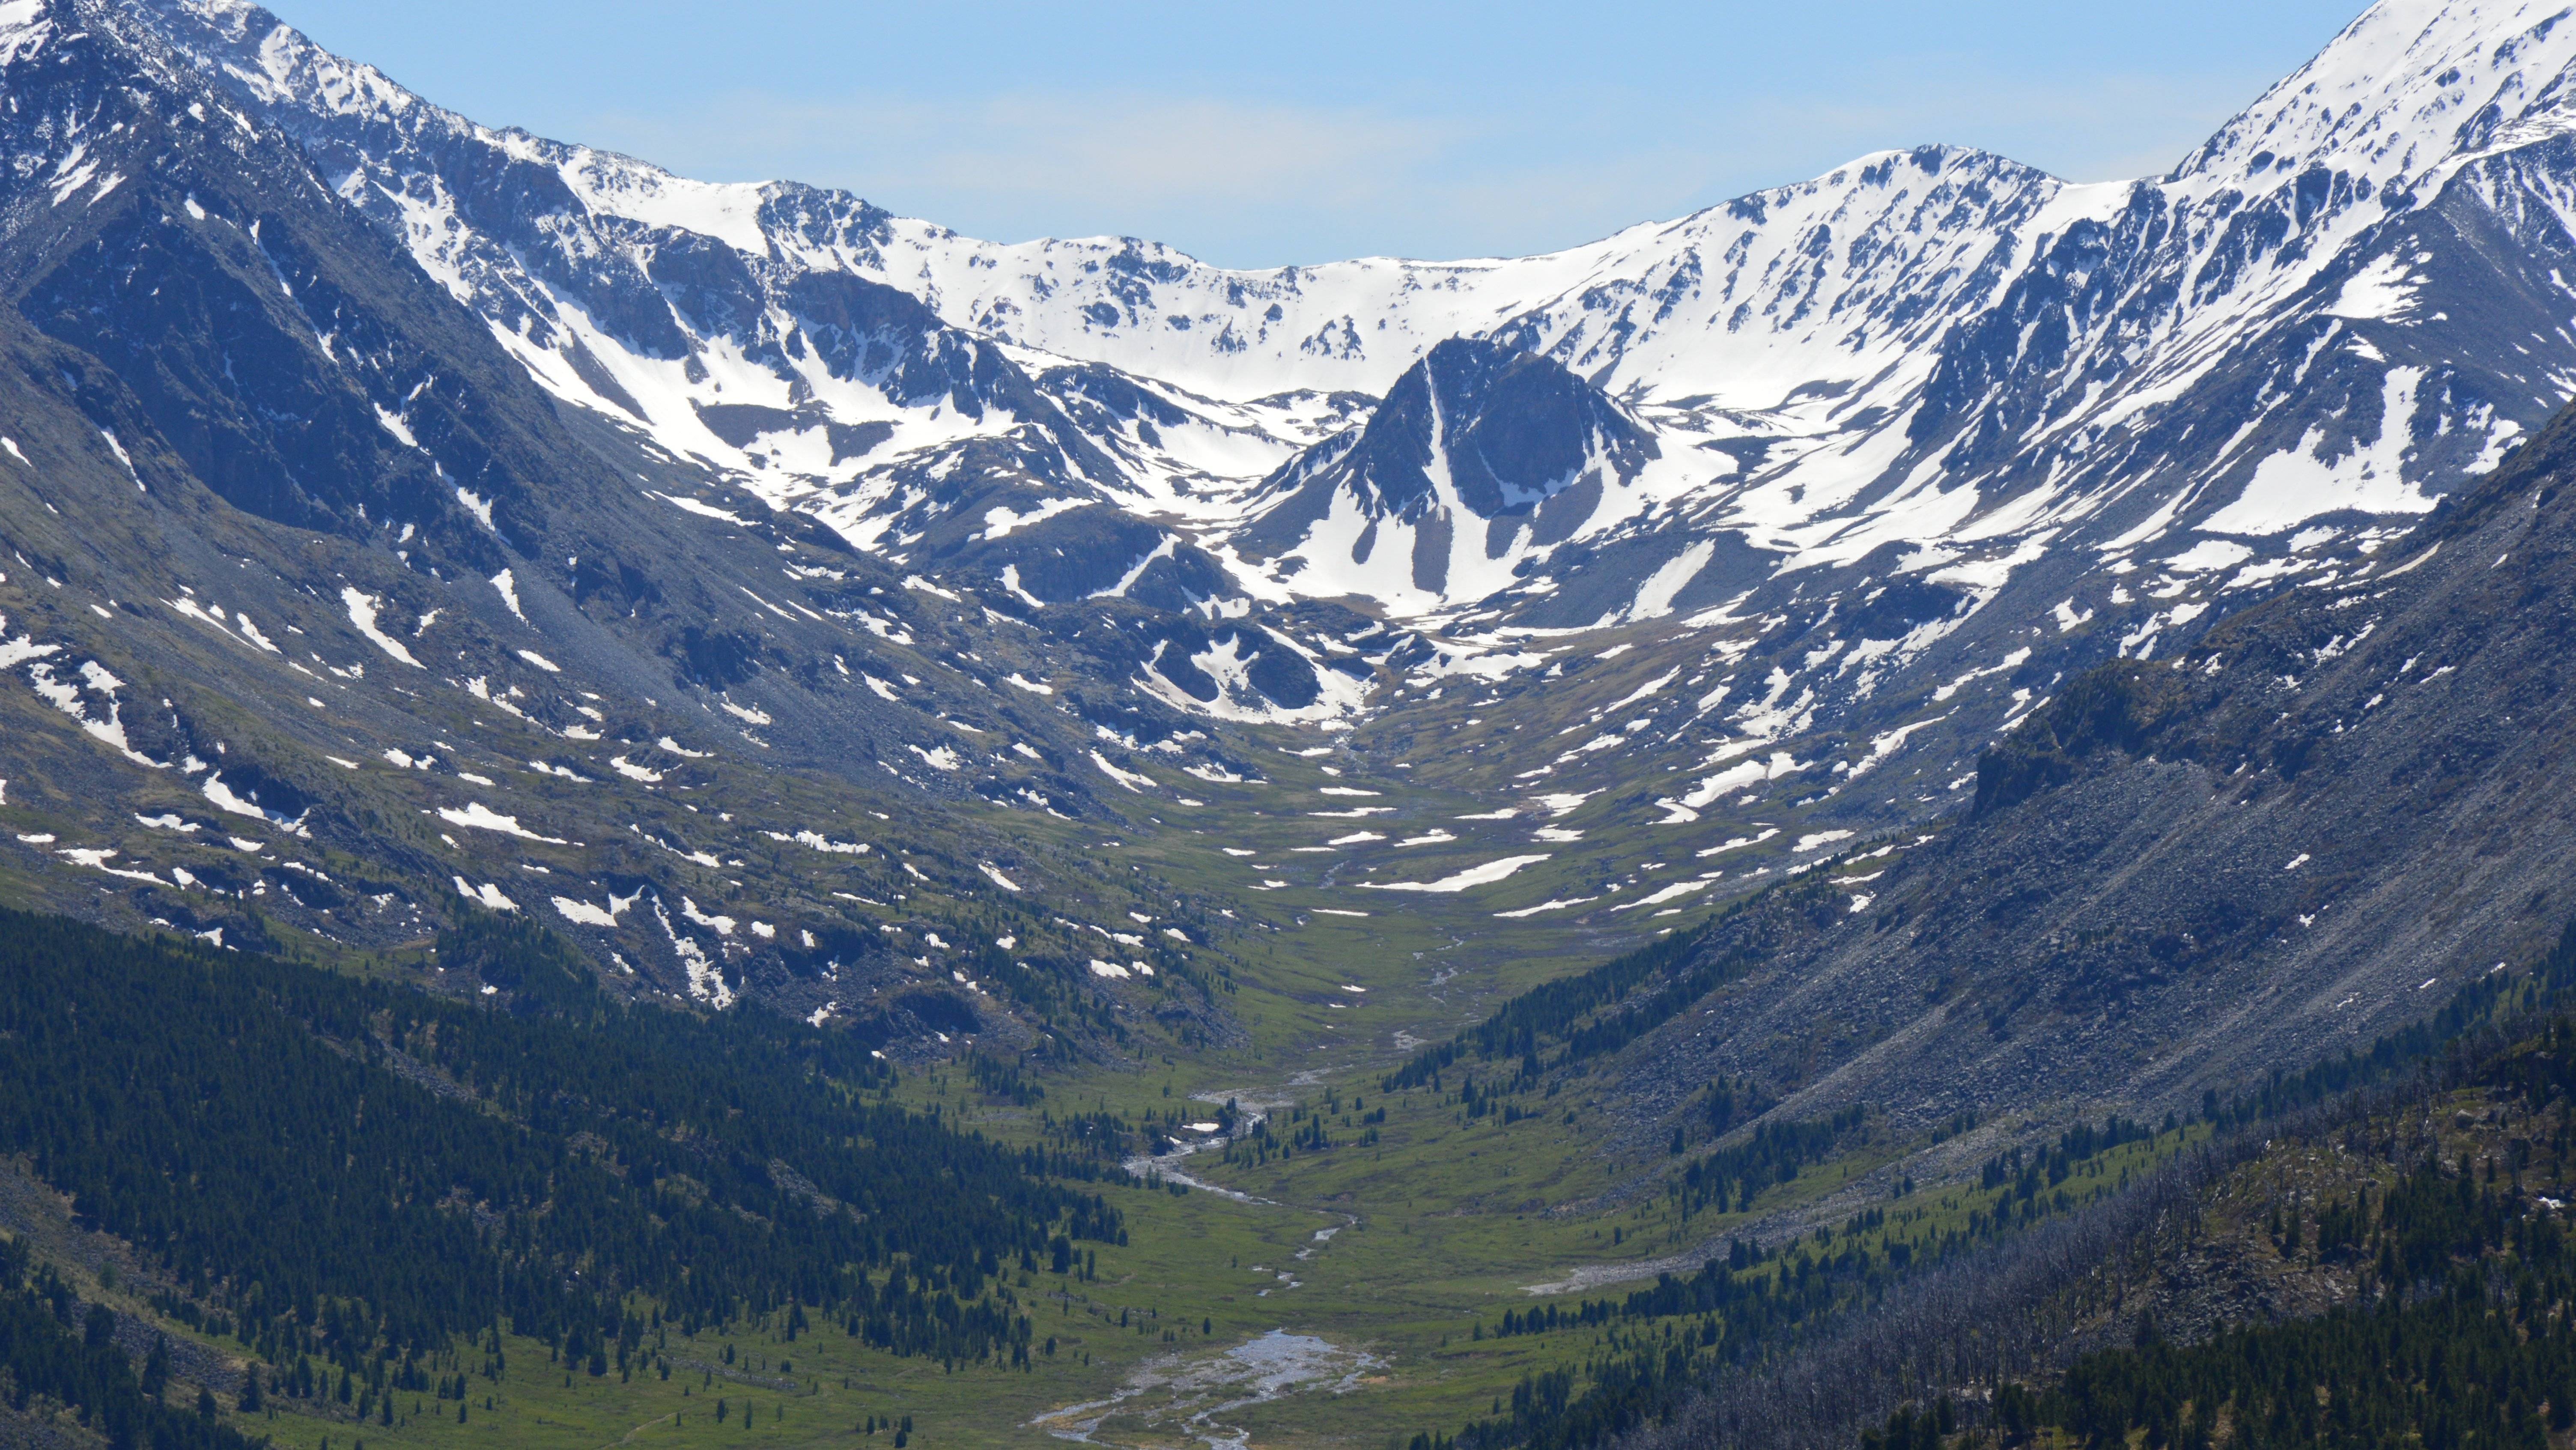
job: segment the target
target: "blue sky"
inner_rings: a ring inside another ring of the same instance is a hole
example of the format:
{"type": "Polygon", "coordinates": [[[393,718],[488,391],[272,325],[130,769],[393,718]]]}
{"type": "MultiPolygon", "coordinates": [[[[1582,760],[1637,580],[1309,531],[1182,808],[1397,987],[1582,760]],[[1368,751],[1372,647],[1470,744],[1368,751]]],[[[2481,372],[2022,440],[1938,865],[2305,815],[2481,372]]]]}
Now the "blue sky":
{"type": "Polygon", "coordinates": [[[1257,267],[1377,254],[1435,257],[1518,254],[1563,247],[1760,188],[1805,179],[1866,151],[1938,141],[1985,147],[2080,181],[2159,173],[2340,30],[2363,0],[2159,0],[2159,4],[1964,0],[1542,4],[1324,0],[1301,3],[832,3],[822,0],[444,0],[268,0],[276,12],[327,45],[476,120],[622,150],[704,179],[792,178],[851,189],[897,211],[1000,240],[1111,233],[1155,237],[1222,265],[1257,267]]]}

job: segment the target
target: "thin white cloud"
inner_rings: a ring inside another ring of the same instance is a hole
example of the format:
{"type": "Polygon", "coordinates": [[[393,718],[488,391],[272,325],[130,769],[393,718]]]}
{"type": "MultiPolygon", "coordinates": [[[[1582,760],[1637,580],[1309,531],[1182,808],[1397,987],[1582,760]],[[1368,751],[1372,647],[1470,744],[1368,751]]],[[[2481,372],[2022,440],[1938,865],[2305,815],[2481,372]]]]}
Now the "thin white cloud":
{"type": "Polygon", "coordinates": [[[1506,112],[1415,117],[1367,107],[1305,106],[1204,97],[1033,92],[938,103],[914,100],[812,102],[739,92],[649,116],[604,112],[582,128],[584,137],[705,179],[791,179],[846,188],[897,211],[1000,240],[1105,234],[1148,236],[1225,265],[1264,266],[1382,253],[1441,258],[1529,253],[1579,244],[1639,222],[1666,219],[1764,187],[1795,184],[1864,153],[1937,141],[1983,147],[2078,181],[2162,174],[2263,88],[2259,79],[2199,75],[2039,79],[2003,74],[1963,81],[1975,62],[1932,57],[1828,101],[1739,90],[1688,97],[1604,92],[1581,128],[1506,112]]]}
{"type": "Polygon", "coordinates": [[[1622,226],[1820,174],[1860,153],[1933,141],[1980,146],[2077,180],[2160,173],[2335,33],[2366,0],[2167,0],[2162,5],[2049,5],[2040,0],[1861,0],[1790,7],[1753,0],[1604,0],[1571,21],[1564,7],[1318,0],[1294,7],[1099,0],[1084,5],[850,6],[815,0],[741,0],[721,7],[670,0],[451,0],[439,6],[393,6],[378,0],[268,0],[284,17],[481,121],[627,151],[708,179],[792,178],[851,189],[880,204],[982,236],[1141,234],[1235,266],[1390,253],[1444,257],[1522,253],[1592,240],[1622,226]]]}

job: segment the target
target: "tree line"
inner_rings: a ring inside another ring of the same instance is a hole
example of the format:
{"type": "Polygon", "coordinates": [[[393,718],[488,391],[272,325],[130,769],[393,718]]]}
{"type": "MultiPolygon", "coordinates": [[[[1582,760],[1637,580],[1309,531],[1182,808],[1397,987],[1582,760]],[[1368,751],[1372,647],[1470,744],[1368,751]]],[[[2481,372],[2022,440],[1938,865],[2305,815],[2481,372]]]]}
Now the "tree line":
{"type": "Polygon", "coordinates": [[[315,1354],[363,1374],[384,1354],[407,1365],[456,1338],[502,1325],[598,1364],[589,1347],[626,1339],[631,1295],[686,1331],[805,1306],[892,1351],[973,1363],[1026,1346],[1025,1316],[996,1310],[996,1280],[1076,1241],[1120,1242],[1121,1216],[1095,1191],[1062,1181],[1105,1178],[1098,1162],[1034,1149],[1014,1151],[898,1108],[863,1044],[752,1009],[705,1016],[614,1003],[554,938],[521,924],[485,923],[441,938],[443,959],[512,981],[513,1013],[274,959],[117,936],[56,918],[0,912],[0,1149],[26,1156],[43,1180],[71,1197],[80,1224],[126,1239],[175,1280],[172,1308],[224,1329],[272,1365],[315,1354]]]}
{"type": "MultiPolygon", "coordinates": [[[[2261,1154],[2268,1137],[2314,1131],[2463,1082],[2514,1083],[2527,1100],[2566,1102],[2576,1091],[2576,1023],[2552,1021],[2576,995],[2576,924],[2529,973],[2494,973],[2465,985],[2425,1020],[2302,1071],[2278,1071],[2239,1093],[2207,1093],[2197,1118],[2212,1135],[2155,1168],[2074,1191],[2065,1179],[2106,1152],[2151,1134],[2148,1125],[2115,1116],[1986,1162],[1976,1185],[1995,1199],[1958,1229],[1910,1242],[1889,1234],[1873,1256],[1848,1235],[1840,1251],[1787,1244],[1767,1255],[1745,1243],[1693,1276],[1668,1275],[1622,1300],[1512,1313],[1509,1333],[1597,1330],[1606,1348],[1557,1377],[1532,1376],[1504,1416],[1414,1437],[1414,1450],[1574,1450],[1609,1443],[1640,1450],[1718,1443],[1758,1450],[1855,1442],[1865,1429],[1891,1450],[1931,1443],[1926,1437],[1992,1430],[1985,1411],[2006,1387],[2050,1384],[2101,1321],[2130,1315],[2117,1265],[2152,1249],[2158,1235],[2194,1221],[2206,1188],[2261,1154]]],[[[2382,1280],[2436,1286],[2450,1228],[2418,1232],[2422,1215],[2372,1230],[2387,1202],[2344,1201],[2297,1230],[2333,1250],[2395,1255],[2382,1280]]],[[[1697,1195],[1737,1197],[1763,1164],[1705,1159],[1697,1195]]],[[[1779,1124],[1769,1167],[1805,1156],[1830,1124],[1779,1124]]],[[[2576,1132],[2563,1115],[2549,1149],[2576,1151],[2576,1132]]],[[[2504,1209],[2478,1208],[2491,1236],[2504,1209]]],[[[1685,1171],[1667,1191],[1693,1194],[1685,1171]]]]}
{"type": "Polygon", "coordinates": [[[218,1419],[215,1399],[202,1388],[192,1409],[167,1404],[167,1355],[156,1350],[140,1373],[114,1339],[116,1315],[104,1305],[85,1305],[47,1268],[33,1270],[25,1244],[0,1238],[0,1393],[10,1410],[22,1416],[60,1409],[72,1414],[79,1425],[103,1437],[110,1450],[255,1450],[266,1441],[253,1441],[218,1419]]]}

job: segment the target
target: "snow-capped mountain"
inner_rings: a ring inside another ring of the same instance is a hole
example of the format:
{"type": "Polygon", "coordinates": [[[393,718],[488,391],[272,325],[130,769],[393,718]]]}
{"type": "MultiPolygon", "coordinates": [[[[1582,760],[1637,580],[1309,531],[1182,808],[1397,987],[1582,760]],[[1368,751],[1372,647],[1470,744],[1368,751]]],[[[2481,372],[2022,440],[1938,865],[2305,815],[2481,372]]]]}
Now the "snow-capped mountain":
{"type": "MultiPolygon", "coordinates": [[[[147,785],[220,776],[227,799],[473,897],[509,893],[385,822],[423,813],[550,850],[613,837],[636,849],[559,915],[707,992],[706,964],[834,960],[689,915],[797,871],[696,879],[784,843],[858,847],[843,818],[718,816],[736,845],[694,846],[662,796],[733,749],[761,762],[1038,821],[1130,819],[1271,787],[1266,751],[1371,759],[1460,808],[1391,835],[1409,797],[1313,813],[1355,822],[1245,890],[1286,892],[1376,846],[1459,858],[1417,884],[1548,872],[1515,921],[1605,899],[1592,864],[1762,858],[1941,813],[1973,782],[1976,755],[2091,664],[2171,653],[2227,606],[2307,583],[2375,577],[2386,539],[2499,460],[2576,390],[2573,28],[2542,5],[2388,0],[2164,178],[2079,187],[1985,154],[1925,145],[1544,258],[1225,271],[1133,239],[988,244],[800,184],[707,185],[616,154],[474,125],[234,0],[7,0],[0,4],[0,281],[28,395],[0,411],[9,564],[0,565],[0,659],[56,726],[113,746],[147,785]],[[543,738],[458,780],[523,780],[531,796],[334,804],[339,771],[438,759],[498,714],[543,738]],[[204,722],[231,705],[123,684],[175,658],[298,743],[263,755],[204,722]],[[341,693],[382,712],[366,730],[320,724],[341,693]],[[682,908],[646,929],[639,891],[682,908]]],[[[1017,892],[1040,868],[984,849],[941,889],[1017,892]]],[[[170,815],[102,783],[108,826],[170,815]]],[[[1659,904],[1717,891],[1714,865],[1659,904]]]]}
{"type": "MultiPolygon", "coordinates": [[[[1344,425],[1448,338],[1480,338],[1556,361],[1632,413],[1661,466],[1627,472],[1583,513],[1537,532],[1595,547],[1652,535],[1657,567],[1681,560],[1688,537],[1730,534],[1790,569],[1852,565],[1898,543],[1915,573],[2019,559],[2033,539],[2152,551],[2193,529],[2241,537],[2267,556],[2312,520],[2418,513],[2463,470],[2482,470],[2561,399],[2571,364],[2560,201],[2569,184],[2567,78],[2576,38],[2547,5],[2396,0],[2381,4],[2164,179],[2074,186],[1998,157],[1935,147],[1865,157],[1830,174],[1548,257],[1442,264],[1381,260],[1231,273],[1134,239],[988,244],[807,186],[698,184],[624,157],[476,126],[320,49],[240,0],[155,0],[146,13],[309,150],[341,194],[402,242],[559,396],[637,423],[668,449],[720,465],[771,502],[816,512],[871,547],[918,532],[904,461],[1019,432],[1044,442],[1021,464],[1058,505],[1095,499],[1173,528],[1140,543],[1191,542],[1229,559],[1239,588],[1267,598],[1357,596],[1409,617],[1459,609],[1522,580],[1546,594],[1554,545],[1470,550],[1483,521],[1437,509],[1454,558],[1436,570],[1324,513],[1293,543],[1258,483],[1344,425]],[[935,336],[883,288],[914,298],[948,330],[935,336]]],[[[1646,567],[1656,596],[1687,595],[1646,567]]]]}

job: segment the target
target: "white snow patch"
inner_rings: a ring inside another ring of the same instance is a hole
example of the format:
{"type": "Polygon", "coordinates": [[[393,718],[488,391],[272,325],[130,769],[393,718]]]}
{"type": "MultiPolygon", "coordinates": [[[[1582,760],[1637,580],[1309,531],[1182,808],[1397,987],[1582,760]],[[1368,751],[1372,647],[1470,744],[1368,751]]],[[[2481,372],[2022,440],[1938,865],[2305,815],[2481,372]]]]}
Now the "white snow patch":
{"type": "Polygon", "coordinates": [[[2237,500],[2199,525],[2202,531],[2269,536],[2290,530],[2319,515],[2345,510],[2376,514],[2419,514],[2431,510],[2434,501],[2403,476],[2403,465],[2412,448],[2411,427],[2426,370],[2414,367],[2395,367],[2385,373],[2378,437],[2329,459],[2320,454],[2326,436],[2322,426],[2311,427],[2298,446],[2263,459],[2237,500]]]}
{"type": "Polygon", "coordinates": [[[1525,867],[1551,859],[1550,855],[1541,854],[1505,858],[1471,868],[1433,882],[1358,883],[1362,889],[1448,894],[1460,892],[1473,887],[1495,883],[1506,879],[1525,867]]]}
{"type": "Polygon", "coordinates": [[[1090,758],[1099,769],[1117,783],[1133,792],[1140,792],[1157,784],[1148,776],[1123,770],[1111,764],[1098,749],[1089,752],[1090,758]]]}
{"type": "Polygon", "coordinates": [[[460,894],[467,900],[495,912],[515,912],[519,910],[517,904],[509,898],[493,883],[485,883],[478,887],[469,883],[461,876],[453,876],[452,880],[460,894]]]}
{"type": "Polygon", "coordinates": [[[377,598],[364,594],[353,586],[345,586],[341,597],[353,628],[393,659],[417,669],[426,669],[403,644],[387,635],[377,626],[381,605],[377,598]]]}
{"type": "Polygon", "coordinates": [[[684,895],[682,911],[683,917],[695,924],[709,927],[722,936],[731,936],[737,923],[735,919],[729,916],[703,913],[692,900],[684,895]]]}
{"type": "Polygon", "coordinates": [[[515,816],[503,815],[478,802],[470,802],[462,808],[440,808],[434,814],[453,825],[488,831],[540,843],[560,845],[570,844],[562,839],[543,836],[523,828],[515,816]]]}
{"type": "Polygon", "coordinates": [[[244,797],[223,783],[221,772],[209,776],[201,790],[205,797],[221,811],[264,821],[299,836],[307,835],[301,816],[289,821],[277,813],[264,810],[254,799],[244,797]]]}
{"type": "Polygon", "coordinates": [[[1675,883],[1639,899],[1611,908],[1615,912],[1623,912],[1666,903],[1707,889],[1717,883],[1713,878],[1675,883]]]}
{"type": "Polygon", "coordinates": [[[1500,919],[1523,919],[1545,913],[1567,909],[1597,901],[1598,897],[1551,900],[1532,907],[1511,911],[1500,912],[1493,914],[1500,919]]]}
{"type": "Polygon", "coordinates": [[[1715,551],[1715,542],[1703,540],[1690,545],[1647,577],[1640,586],[1628,614],[1629,619],[1639,621],[1665,617],[1674,613],[1674,598],[1704,570],[1715,551]]]}
{"type": "Polygon", "coordinates": [[[595,906],[583,901],[561,896],[553,897],[552,903],[562,917],[577,924],[613,929],[623,912],[633,907],[644,893],[640,890],[632,896],[619,897],[611,893],[605,907],[595,906]]]}

